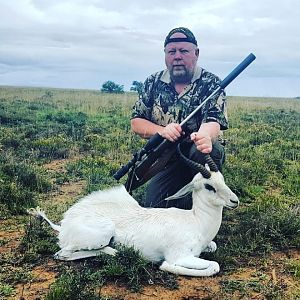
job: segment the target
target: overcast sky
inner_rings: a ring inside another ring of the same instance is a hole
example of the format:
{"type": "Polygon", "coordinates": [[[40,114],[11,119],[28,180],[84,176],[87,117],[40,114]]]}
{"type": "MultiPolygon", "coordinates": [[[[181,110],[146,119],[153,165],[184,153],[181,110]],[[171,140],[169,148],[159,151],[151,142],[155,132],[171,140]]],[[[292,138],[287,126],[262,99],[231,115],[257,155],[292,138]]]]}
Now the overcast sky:
{"type": "Polygon", "coordinates": [[[164,68],[163,42],[166,35],[172,28],[182,26],[190,28],[197,38],[200,51],[199,65],[223,78],[241,61],[251,52],[258,57],[240,76],[227,87],[227,95],[291,97],[300,96],[300,0],[294,0],[184,0],[153,0],[149,1],[137,0],[110,0],[0,0],[0,85],[34,86],[99,89],[103,83],[108,80],[124,85],[125,90],[129,90],[133,80],[144,81],[147,76],[164,68]]]}

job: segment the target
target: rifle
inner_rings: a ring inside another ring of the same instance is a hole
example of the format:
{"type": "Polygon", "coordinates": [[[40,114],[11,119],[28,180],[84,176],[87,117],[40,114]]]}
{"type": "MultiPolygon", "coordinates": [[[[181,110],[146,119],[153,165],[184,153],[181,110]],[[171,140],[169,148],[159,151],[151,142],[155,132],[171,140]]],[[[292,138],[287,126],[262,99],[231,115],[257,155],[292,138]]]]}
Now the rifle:
{"type": "MultiPolygon", "coordinates": [[[[175,142],[172,142],[164,138],[157,133],[151,137],[144,147],[137,152],[133,154],[133,158],[125,165],[120,168],[113,176],[117,181],[129,172],[129,174],[125,186],[127,191],[130,193],[135,189],[142,185],[164,168],[167,163],[175,152],[177,144],[180,142],[180,139],[175,142]]],[[[256,59],[255,55],[251,53],[237,66],[233,70],[207,98],[189,115],[179,124],[183,129],[186,124],[208,101],[228,85],[245,69],[256,59]]]]}

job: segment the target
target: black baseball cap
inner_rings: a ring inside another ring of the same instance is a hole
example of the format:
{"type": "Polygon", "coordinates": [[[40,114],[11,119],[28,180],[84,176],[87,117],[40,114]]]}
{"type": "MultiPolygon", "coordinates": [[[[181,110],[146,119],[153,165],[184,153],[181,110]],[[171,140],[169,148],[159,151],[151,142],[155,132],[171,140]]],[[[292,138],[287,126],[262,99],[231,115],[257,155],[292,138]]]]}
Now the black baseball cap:
{"type": "Polygon", "coordinates": [[[197,42],[195,37],[193,33],[187,28],[183,27],[177,27],[179,28],[175,28],[170,31],[167,36],[164,43],[164,48],[168,43],[175,42],[188,42],[192,43],[197,46],[197,42]],[[177,32],[182,33],[186,36],[186,38],[182,37],[178,38],[171,38],[172,35],[177,32]]]}

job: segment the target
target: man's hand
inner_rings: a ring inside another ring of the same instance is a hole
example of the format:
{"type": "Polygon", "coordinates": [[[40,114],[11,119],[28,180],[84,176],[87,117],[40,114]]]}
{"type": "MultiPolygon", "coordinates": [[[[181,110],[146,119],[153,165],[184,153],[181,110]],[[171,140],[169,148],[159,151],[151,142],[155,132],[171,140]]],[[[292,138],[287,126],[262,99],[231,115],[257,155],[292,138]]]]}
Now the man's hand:
{"type": "Polygon", "coordinates": [[[177,123],[171,123],[161,129],[159,133],[162,137],[172,142],[174,142],[180,138],[183,132],[181,126],[177,123]]]}
{"type": "Polygon", "coordinates": [[[212,140],[209,134],[205,131],[198,130],[200,131],[196,132],[193,132],[190,136],[191,140],[194,141],[195,144],[197,149],[203,153],[210,153],[212,150],[212,140]]]}

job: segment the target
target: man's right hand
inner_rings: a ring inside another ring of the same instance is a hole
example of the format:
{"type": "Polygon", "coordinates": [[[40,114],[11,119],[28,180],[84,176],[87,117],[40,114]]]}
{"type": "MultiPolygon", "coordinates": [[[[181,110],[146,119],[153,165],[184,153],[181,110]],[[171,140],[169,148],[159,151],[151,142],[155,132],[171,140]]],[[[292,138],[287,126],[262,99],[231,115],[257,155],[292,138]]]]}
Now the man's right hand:
{"type": "Polygon", "coordinates": [[[164,138],[172,142],[174,142],[178,140],[181,136],[183,133],[181,126],[177,123],[171,123],[166,126],[162,128],[163,129],[159,131],[159,134],[164,138]]]}

